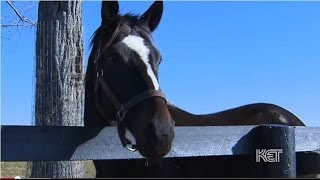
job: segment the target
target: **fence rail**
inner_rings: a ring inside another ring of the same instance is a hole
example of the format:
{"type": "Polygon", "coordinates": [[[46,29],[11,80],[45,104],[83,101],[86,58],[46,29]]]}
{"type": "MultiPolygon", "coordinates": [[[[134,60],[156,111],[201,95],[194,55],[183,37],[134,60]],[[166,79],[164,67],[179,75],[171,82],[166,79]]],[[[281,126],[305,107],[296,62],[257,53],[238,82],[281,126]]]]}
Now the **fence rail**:
{"type": "MultiPolygon", "coordinates": [[[[294,177],[298,174],[309,173],[320,173],[320,154],[316,153],[320,148],[320,128],[316,127],[292,127],[276,125],[262,125],[258,126],[233,126],[201,127],[175,127],[175,137],[171,151],[165,158],[168,162],[173,160],[182,162],[192,164],[191,160],[186,162],[187,159],[201,159],[220,158],[235,158],[232,162],[236,164],[236,158],[248,156],[251,162],[256,167],[255,172],[263,171],[262,176],[275,177],[294,177]],[[280,161],[276,163],[261,162],[259,163],[255,162],[257,153],[256,149],[281,149],[280,161]]],[[[144,158],[138,152],[132,153],[123,148],[119,139],[116,127],[106,127],[102,129],[85,127],[31,126],[1,126],[1,161],[38,161],[61,160],[108,160],[112,163],[118,163],[124,160],[136,161],[144,158]]],[[[125,164],[120,163],[119,167],[125,164]]]]}

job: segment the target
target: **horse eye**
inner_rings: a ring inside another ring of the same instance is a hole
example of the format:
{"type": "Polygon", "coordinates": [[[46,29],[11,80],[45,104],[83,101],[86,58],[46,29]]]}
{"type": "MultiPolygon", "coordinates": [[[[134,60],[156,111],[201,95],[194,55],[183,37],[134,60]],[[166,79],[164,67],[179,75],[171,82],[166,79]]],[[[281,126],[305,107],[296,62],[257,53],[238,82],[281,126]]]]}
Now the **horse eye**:
{"type": "Polygon", "coordinates": [[[160,58],[160,59],[159,63],[160,65],[163,60],[162,55],[160,58]]]}
{"type": "Polygon", "coordinates": [[[107,61],[113,63],[118,61],[115,59],[117,59],[119,55],[120,54],[114,53],[112,54],[107,58],[109,60],[107,61]]]}

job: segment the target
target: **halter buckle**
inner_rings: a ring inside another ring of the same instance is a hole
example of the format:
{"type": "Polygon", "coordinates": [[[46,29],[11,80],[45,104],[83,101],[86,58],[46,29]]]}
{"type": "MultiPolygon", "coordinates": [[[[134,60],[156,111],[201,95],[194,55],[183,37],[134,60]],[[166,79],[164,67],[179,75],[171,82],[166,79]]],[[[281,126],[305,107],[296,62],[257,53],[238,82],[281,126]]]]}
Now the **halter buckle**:
{"type": "Polygon", "coordinates": [[[101,69],[101,70],[97,72],[97,77],[99,77],[103,76],[103,69],[101,69]]]}
{"type": "Polygon", "coordinates": [[[118,123],[119,123],[123,120],[125,116],[127,111],[126,112],[123,105],[121,105],[121,107],[119,111],[117,113],[116,118],[118,123]]]}

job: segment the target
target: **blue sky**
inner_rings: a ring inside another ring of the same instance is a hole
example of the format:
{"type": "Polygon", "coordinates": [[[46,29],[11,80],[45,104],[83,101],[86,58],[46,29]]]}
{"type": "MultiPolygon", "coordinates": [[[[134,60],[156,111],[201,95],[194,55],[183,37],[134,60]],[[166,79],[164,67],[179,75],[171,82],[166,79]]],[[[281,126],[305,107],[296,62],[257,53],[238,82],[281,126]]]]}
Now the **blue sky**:
{"type": "MultiPolygon", "coordinates": [[[[279,105],[287,109],[299,117],[309,126],[320,126],[319,112],[320,108],[320,86],[319,82],[320,72],[320,2],[201,2],[165,1],[163,19],[154,34],[155,43],[160,50],[164,59],[160,67],[159,80],[161,88],[166,94],[170,102],[188,111],[197,114],[217,112],[247,104],[259,102],[265,102],[279,105]]],[[[11,36],[9,40],[1,38],[1,124],[11,125],[15,124],[28,125],[32,122],[34,89],[35,33],[34,29],[25,28],[18,31],[11,29],[11,36]]],[[[83,31],[85,50],[85,63],[89,54],[89,39],[100,23],[100,2],[85,1],[83,5],[83,31]]],[[[151,5],[152,1],[141,1],[139,2],[120,2],[121,12],[127,12],[142,13],[151,5]]],[[[17,7],[25,8],[30,7],[26,13],[29,17],[36,17],[37,10],[36,3],[16,2],[17,7]]],[[[12,12],[2,0],[1,5],[1,19],[12,12]]],[[[9,37],[10,32],[3,28],[1,37],[9,37]]]]}

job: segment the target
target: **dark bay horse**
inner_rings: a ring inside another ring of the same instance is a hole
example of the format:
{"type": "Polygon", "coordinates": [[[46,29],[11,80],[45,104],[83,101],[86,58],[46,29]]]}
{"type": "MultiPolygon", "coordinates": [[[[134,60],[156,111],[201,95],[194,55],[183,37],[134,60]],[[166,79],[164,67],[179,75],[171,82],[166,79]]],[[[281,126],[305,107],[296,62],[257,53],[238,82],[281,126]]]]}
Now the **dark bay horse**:
{"type": "MultiPolygon", "coordinates": [[[[158,71],[161,60],[161,55],[159,50],[154,46],[151,34],[157,27],[161,20],[163,9],[163,1],[155,1],[141,16],[137,15],[127,14],[123,15],[119,14],[119,5],[117,1],[103,1],[101,9],[101,24],[94,34],[91,42],[92,48],[89,58],[86,74],[84,122],[86,126],[94,126],[102,128],[106,126],[110,126],[116,122],[120,139],[124,147],[132,151],[138,151],[143,156],[149,159],[158,160],[165,156],[171,150],[171,146],[174,136],[174,126],[197,126],[240,125],[275,124],[294,125],[292,126],[304,125],[298,118],[288,111],[278,106],[270,104],[252,104],[216,113],[205,115],[195,115],[185,111],[167,102],[166,98],[160,87],[158,80],[158,71]],[[127,137],[127,131],[131,133],[135,140],[135,144],[130,141],[127,137]]],[[[104,161],[94,161],[96,169],[96,177],[102,177],[111,176],[112,172],[106,165],[104,161]]]]}

